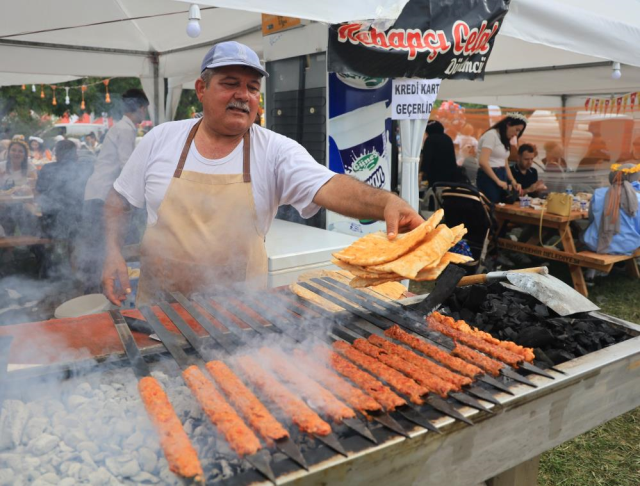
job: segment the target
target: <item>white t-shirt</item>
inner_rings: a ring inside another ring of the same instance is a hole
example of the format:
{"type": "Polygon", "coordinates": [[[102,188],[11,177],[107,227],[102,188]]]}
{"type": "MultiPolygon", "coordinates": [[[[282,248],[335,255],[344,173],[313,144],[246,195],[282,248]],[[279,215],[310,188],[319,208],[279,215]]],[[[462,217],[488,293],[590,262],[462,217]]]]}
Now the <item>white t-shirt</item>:
{"type": "Polygon", "coordinates": [[[489,164],[491,168],[504,168],[508,156],[510,152],[503,145],[499,135],[498,131],[494,129],[490,129],[480,137],[478,144],[477,156],[479,160],[483,148],[491,149],[491,153],[489,159],[489,164]]]}
{"type": "MultiPolygon", "coordinates": [[[[301,145],[286,137],[256,125],[251,126],[251,180],[259,231],[265,236],[274,218],[279,206],[289,204],[295,207],[303,218],[309,218],[316,214],[320,207],[313,203],[316,192],[336,174],[315,161],[301,145]]],[[[133,206],[140,208],[147,206],[148,226],[156,223],[158,210],[173,176],[189,132],[197,120],[192,119],[161,124],[149,132],[135,149],[113,186],[133,206]]],[[[229,155],[220,159],[206,159],[197,150],[195,143],[191,144],[184,170],[210,174],[241,174],[243,166],[243,140],[229,155]]]]}

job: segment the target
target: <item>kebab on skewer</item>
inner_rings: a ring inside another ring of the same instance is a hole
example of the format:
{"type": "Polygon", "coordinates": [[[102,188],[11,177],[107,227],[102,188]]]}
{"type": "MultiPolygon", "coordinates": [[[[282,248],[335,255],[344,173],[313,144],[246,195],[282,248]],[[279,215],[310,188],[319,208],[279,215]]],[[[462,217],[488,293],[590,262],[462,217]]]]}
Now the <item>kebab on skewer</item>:
{"type": "Polygon", "coordinates": [[[356,414],[353,410],[341,402],[330,392],[314,381],[308,378],[305,374],[300,372],[296,367],[290,364],[282,353],[270,348],[263,347],[259,351],[260,356],[266,360],[271,370],[282,380],[290,384],[303,396],[315,405],[320,410],[337,423],[341,423],[344,419],[355,418],[356,414]]]}
{"type": "Polygon", "coordinates": [[[335,341],[332,346],[340,353],[356,364],[362,367],[371,373],[381,378],[390,384],[402,393],[408,396],[413,403],[420,405],[424,404],[423,396],[427,394],[429,390],[415,382],[413,379],[409,378],[378,360],[367,355],[346,342],[340,341],[335,341]]]}
{"type": "Polygon", "coordinates": [[[257,437],[211,382],[197,366],[191,366],[183,371],[182,375],[187,385],[204,411],[211,421],[224,436],[232,449],[241,457],[257,453],[262,447],[257,437]]]}
{"type": "Polygon", "coordinates": [[[475,378],[476,376],[484,374],[484,370],[478,367],[452,355],[429,343],[403,330],[398,325],[394,325],[383,332],[385,335],[404,343],[416,350],[428,356],[463,375],[470,378],[475,378]]]}
{"type": "Polygon", "coordinates": [[[383,384],[371,375],[359,369],[358,367],[335,352],[326,350],[322,347],[316,346],[313,353],[317,356],[326,356],[326,361],[335,371],[344,376],[364,390],[383,406],[386,410],[390,412],[401,406],[406,405],[406,401],[401,397],[396,394],[388,387],[383,384]]]}
{"type": "Polygon", "coordinates": [[[345,380],[322,365],[311,359],[303,352],[299,349],[294,349],[293,354],[297,363],[301,366],[306,374],[326,388],[332,390],[335,395],[342,399],[352,407],[367,416],[368,413],[382,412],[382,406],[376,400],[359,389],[351,385],[345,380]]]}
{"type": "Polygon", "coordinates": [[[473,380],[467,377],[459,375],[429,360],[418,355],[412,351],[389,341],[377,335],[373,334],[367,339],[373,344],[381,348],[385,351],[391,354],[396,355],[403,359],[420,368],[439,377],[445,381],[454,385],[456,390],[461,390],[462,386],[471,384],[473,380]]]}
{"type": "Polygon", "coordinates": [[[302,431],[311,435],[326,436],[331,433],[331,428],[329,424],[323,420],[314,412],[299,398],[278,381],[272,374],[264,370],[257,361],[246,355],[235,358],[234,362],[242,371],[246,379],[250,382],[258,389],[270,400],[285,412],[298,427],[302,431]]]}
{"type": "Polygon", "coordinates": [[[224,362],[215,360],[206,363],[206,368],[209,373],[214,379],[217,385],[251,426],[270,446],[275,441],[290,437],[289,433],[273,416],[259,400],[242,382],[224,362]]]}
{"type": "Polygon", "coordinates": [[[396,355],[388,353],[383,349],[372,344],[365,339],[359,338],[354,341],[353,347],[371,357],[375,358],[389,367],[402,373],[411,378],[428,390],[437,394],[444,398],[452,391],[456,390],[456,386],[443,380],[437,376],[418,367],[396,355]]]}
{"type": "Polygon", "coordinates": [[[444,324],[432,315],[427,318],[428,325],[430,329],[441,333],[451,338],[501,361],[517,368],[519,363],[525,360],[523,357],[505,349],[485,341],[477,337],[470,335],[444,324]]]}
{"type": "Polygon", "coordinates": [[[523,357],[525,361],[531,363],[535,358],[533,349],[521,346],[511,341],[503,341],[495,338],[488,333],[472,327],[463,320],[455,320],[449,316],[445,316],[436,311],[432,315],[442,323],[467,334],[480,338],[488,343],[496,345],[523,357]]]}
{"type": "Polygon", "coordinates": [[[452,354],[472,363],[486,372],[496,377],[500,375],[500,371],[504,368],[504,364],[480,353],[466,346],[456,342],[452,354]]]}
{"type": "Polygon", "coordinates": [[[196,452],[181,424],[165,392],[159,382],[151,376],[147,376],[140,379],[138,383],[139,393],[146,410],[159,436],[161,447],[164,453],[171,471],[180,476],[187,478],[193,478],[196,483],[203,483],[204,474],[196,452]]]}

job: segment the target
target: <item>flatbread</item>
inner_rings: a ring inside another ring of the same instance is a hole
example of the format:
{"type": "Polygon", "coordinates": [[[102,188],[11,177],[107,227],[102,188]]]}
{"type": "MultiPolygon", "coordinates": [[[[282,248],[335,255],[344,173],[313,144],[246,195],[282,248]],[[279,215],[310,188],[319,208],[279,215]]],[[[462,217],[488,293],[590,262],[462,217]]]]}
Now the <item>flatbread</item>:
{"type": "Polygon", "coordinates": [[[391,262],[375,266],[376,271],[394,272],[406,278],[414,279],[419,271],[426,266],[439,261],[452,245],[455,235],[446,225],[439,225],[436,229],[429,233],[420,245],[412,251],[391,262]]]}
{"type": "Polygon", "coordinates": [[[333,259],[332,263],[341,268],[348,271],[355,276],[366,278],[378,278],[393,277],[397,275],[393,273],[385,273],[370,271],[367,269],[370,267],[365,267],[353,265],[347,263],[337,259],[333,259]]]}
{"type": "Polygon", "coordinates": [[[444,211],[439,208],[429,219],[413,230],[408,233],[400,235],[393,240],[389,240],[386,234],[379,232],[366,235],[355,242],[345,249],[333,254],[335,258],[353,265],[361,265],[365,266],[381,264],[395,260],[417,247],[424,239],[428,234],[434,230],[444,216],[444,211]]]}
{"type": "Polygon", "coordinates": [[[451,230],[454,235],[454,239],[452,243],[452,246],[456,245],[462,238],[467,232],[467,230],[463,224],[458,225],[458,226],[451,228],[451,230]]]}
{"type": "Polygon", "coordinates": [[[474,260],[473,258],[455,253],[447,252],[437,264],[424,268],[417,274],[414,280],[417,281],[430,281],[434,280],[442,273],[449,263],[459,264],[460,263],[467,263],[474,260]]]}
{"type": "Polygon", "coordinates": [[[371,289],[393,300],[397,300],[403,298],[408,289],[403,285],[399,282],[389,282],[381,284],[371,287],[371,289]]]}
{"type": "Polygon", "coordinates": [[[397,282],[405,278],[401,276],[397,276],[393,278],[387,278],[379,279],[381,278],[373,279],[367,279],[359,277],[353,278],[349,283],[350,286],[354,288],[359,288],[375,286],[390,282],[397,282]]]}
{"type": "Polygon", "coordinates": [[[331,312],[339,312],[344,310],[344,309],[323,298],[317,294],[307,289],[296,284],[292,284],[288,287],[292,292],[303,299],[311,302],[316,304],[325,309],[331,312]]]}

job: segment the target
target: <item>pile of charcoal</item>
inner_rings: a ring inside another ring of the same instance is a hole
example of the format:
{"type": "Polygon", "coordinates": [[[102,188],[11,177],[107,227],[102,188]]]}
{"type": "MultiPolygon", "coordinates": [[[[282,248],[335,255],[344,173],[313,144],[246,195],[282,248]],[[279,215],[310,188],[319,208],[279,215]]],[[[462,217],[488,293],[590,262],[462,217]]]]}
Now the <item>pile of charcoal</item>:
{"type": "Polygon", "coordinates": [[[586,314],[578,314],[568,317],[561,317],[536,299],[528,295],[508,288],[498,282],[489,286],[479,285],[457,288],[455,292],[445,303],[445,312],[457,319],[461,319],[499,339],[512,341],[522,346],[534,348],[538,367],[553,366],[590,353],[633,337],[621,328],[586,314]]]}

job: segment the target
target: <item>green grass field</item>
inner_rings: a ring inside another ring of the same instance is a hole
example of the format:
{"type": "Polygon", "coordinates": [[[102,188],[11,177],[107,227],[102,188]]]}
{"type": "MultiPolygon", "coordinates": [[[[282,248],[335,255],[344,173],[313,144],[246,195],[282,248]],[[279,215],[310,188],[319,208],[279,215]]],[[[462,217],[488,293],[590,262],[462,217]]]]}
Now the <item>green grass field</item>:
{"type": "MultiPolygon", "coordinates": [[[[540,461],[539,486],[640,486],[640,407],[626,414],[616,418],[543,454],[540,461]]],[[[635,323],[640,323],[640,282],[633,280],[615,268],[609,276],[596,279],[594,286],[589,288],[589,298],[601,307],[603,312],[635,323]]],[[[550,264],[550,273],[570,284],[571,282],[567,265],[550,264]]],[[[416,293],[427,293],[433,286],[432,281],[417,285],[413,284],[410,289],[416,293]]]]}

